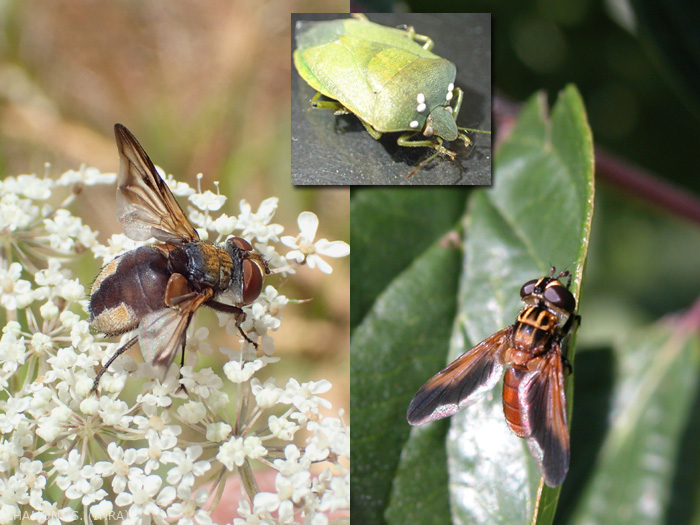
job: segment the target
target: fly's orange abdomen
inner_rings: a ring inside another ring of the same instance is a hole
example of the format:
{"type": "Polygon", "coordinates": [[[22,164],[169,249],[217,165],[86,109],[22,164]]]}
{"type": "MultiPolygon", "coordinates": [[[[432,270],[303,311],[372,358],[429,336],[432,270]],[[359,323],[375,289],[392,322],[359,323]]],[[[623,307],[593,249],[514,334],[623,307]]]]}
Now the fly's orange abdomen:
{"type": "Polygon", "coordinates": [[[503,409],[506,420],[511,430],[519,437],[528,437],[528,433],[522,420],[521,413],[521,406],[518,395],[519,386],[523,378],[527,372],[527,369],[518,365],[513,365],[505,372],[503,387],[503,409]]]}

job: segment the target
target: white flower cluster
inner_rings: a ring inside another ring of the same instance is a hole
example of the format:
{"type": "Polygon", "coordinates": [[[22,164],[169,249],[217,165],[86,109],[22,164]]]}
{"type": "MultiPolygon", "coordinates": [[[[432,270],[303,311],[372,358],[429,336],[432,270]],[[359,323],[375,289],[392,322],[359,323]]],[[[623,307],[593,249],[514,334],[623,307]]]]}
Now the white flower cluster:
{"type": "MultiPolygon", "coordinates": [[[[100,395],[90,393],[96,371],[118,347],[92,334],[85,312],[88,299],[83,284],[72,276],[65,263],[87,248],[106,261],[137,245],[122,235],[113,236],[108,246],[99,245],[96,233],[65,209],[88,185],[114,183],[116,176],[91,169],[66,173],[57,180],[26,175],[0,181],[0,231],[4,232],[0,255],[0,318],[4,318],[0,347],[0,524],[31,520],[55,524],[74,521],[113,520],[127,524],[152,523],[212,524],[211,512],[220,504],[227,478],[237,475],[248,496],[241,494],[234,523],[327,523],[333,513],[349,511],[349,430],[340,417],[327,417],[330,403],[322,397],[332,387],[326,379],[302,384],[291,378],[281,387],[274,378],[261,379],[260,370],[276,360],[271,332],[279,328],[281,311],[289,301],[268,285],[255,303],[245,308],[247,318],[242,328],[251,336],[259,337],[260,352],[242,340],[240,349],[220,348],[229,359],[222,378],[209,368],[196,370],[198,355],[210,353],[207,329],[190,329],[186,366],[172,366],[164,383],[151,379],[149,364],[137,364],[126,354],[117,359],[100,381],[100,395]],[[252,466],[256,463],[275,474],[274,491],[261,491],[252,466]],[[147,378],[135,401],[122,400],[122,391],[128,379],[147,378]],[[61,190],[69,196],[57,207],[49,204],[61,190]]],[[[274,273],[292,274],[301,263],[330,274],[331,266],[321,257],[343,257],[350,251],[343,241],[314,240],[319,221],[312,212],[299,214],[299,235],[279,238],[283,227],[270,223],[277,206],[277,198],[266,199],[256,211],[242,200],[238,217],[209,216],[223,205],[222,195],[194,190],[170,179],[168,183],[176,195],[187,195],[194,207],[188,215],[204,239],[213,231],[218,242],[234,232],[247,239],[268,261],[274,273]],[[293,249],[284,255],[276,252],[281,243],[293,249]]],[[[238,333],[229,315],[221,317],[229,332],[238,333]]]]}

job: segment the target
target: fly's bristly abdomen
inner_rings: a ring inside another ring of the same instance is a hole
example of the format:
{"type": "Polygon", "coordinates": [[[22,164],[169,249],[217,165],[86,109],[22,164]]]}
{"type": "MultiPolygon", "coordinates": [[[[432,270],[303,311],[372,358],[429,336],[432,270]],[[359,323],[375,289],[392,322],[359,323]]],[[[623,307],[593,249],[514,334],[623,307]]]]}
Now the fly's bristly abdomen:
{"type": "Polygon", "coordinates": [[[89,306],[92,326],[97,330],[111,336],[125,333],[137,327],[141,318],[151,312],[165,308],[163,292],[170,276],[167,257],[161,249],[153,246],[143,246],[122,255],[104,266],[93,284],[89,306]]]}

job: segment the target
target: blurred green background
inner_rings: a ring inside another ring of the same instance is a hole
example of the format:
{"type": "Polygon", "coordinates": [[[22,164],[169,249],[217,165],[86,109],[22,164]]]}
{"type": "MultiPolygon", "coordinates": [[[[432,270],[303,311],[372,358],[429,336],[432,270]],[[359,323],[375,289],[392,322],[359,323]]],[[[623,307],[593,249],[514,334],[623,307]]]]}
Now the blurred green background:
{"type": "MultiPolygon", "coordinates": [[[[499,132],[505,132],[517,112],[517,105],[536,91],[544,90],[552,102],[566,83],[574,83],[582,94],[597,147],[622,159],[632,173],[632,180],[620,186],[606,171],[597,170],[595,223],[582,304],[601,322],[587,324],[581,340],[605,340],[625,326],[630,327],[688,307],[700,293],[700,229],[700,176],[696,151],[700,113],[700,4],[608,1],[560,1],[542,0],[517,2],[489,1],[441,1],[440,7],[443,12],[491,12],[493,16],[493,84],[497,147],[499,132]],[[644,200],[635,196],[641,182],[633,179],[637,168],[644,169],[688,199],[692,217],[679,214],[681,203],[672,194],[667,202],[661,202],[661,190],[652,190],[644,200]]],[[[381,9],[420,11],[427,6],[422,1],[387,3],[353,1],[352,10],[369,11],[381,9]]]]}
{"type": "MultiPolygon", "coordinates": [[[[81,0],[50,2],[0,1],[0,174],[45,173],[44,162],[51,162],[50,176],[57,177],[66,169],[78,169],[82,163],[109,172],[118,171],[118,156],[113,133],[114,122],[123,123],[134,133],[154,162],[176,178],[196,187],[196,173],[203,173],[202,188],[214,190],[213,181],[220,181],[220,191],[229,197],[222,211],[234,216],[239,213],[238,202],[246,198],[255,211],[262,200],[273,195],[281,199],[274,222],[284,225],[286,234],[297,235],[296,217],[303,209],[315,212],[321,220],[317,238],[349,240],[349,196],[347,190],[294,189],[290,183],[290,94],[290,11],[342,10],[346,3],[320,2],[197,1],[103,2],[81,0]]],[[[283,385],[289,376],[305,381],[327,378],[335,386],[328,395],[333,404],[333,414],[345,406],[348,425],[349,387],[348,373],[349,259],[329,260],[335,271],[329,277],[306,267],[286,280],[273,276],[268,281],[290,298],[311,301],[289,306],[283,313],[284,321],[276,336],[276,351],[283,361],[268,368],[283,385]]],[[[122,232],[115,213],[115,187],[86,187],[72,206],[72,212],[100,232],[99,239],[104,244],[112,233],[122,232]]],[[[201,309],[196,326],[210,326],[212,347],[227,343],[212,312],[201,309]]],[[[79,259],[81,281],[88,289],[101,264],[85,252],[79,259]]]]}
{"type": "MultiPolygon", "coordinates": [[[[580,302],[581,326],[577,336],[571,470],[563,486],[556,523],[700,523],[700,451],[697,446],[700,364],[697,341],[690,340],[682,352],[678,347],[700,328],[700,180],[696,150],[700,108],[700,4],[696,2],[538,0],[517,2],[493,1],[443,1],[438,5],[442,12],[492,12],[493,25],[493,76],[496,143],[517,115],[520,103],[542,89],[552,103],[566,84],[574,83],[582,94],[597,149],[597,161],[620,159],[628,177],[621,182],[602,162],[598,163],[593,229],[580,302]],[[672,428],[653,426],[672,414],[675,419],[672,428]],[[645,173],[650,173],[658,184],[647,190],[645,173]]],[[[352,2],[353,11],[387,10],[416,12],[435,9],[434,3],[410,2],[352,2]]],[[[356,293],[360,284],[352,280],[353,327],[362,322],[365,311],[356,312],[355,305],[365,308],[385,290],[373,290],[371,297],[356,293]]],[[[445,231],[440,231],[415,250],[417,254],[396,275],[410,267],[445,231]]],[[[456,224],[466,210],[457,208],[448,224],[456,224]]],[[[361,190],[352,193],[352,210],[362,194],[361,190]]],[[[499,522],[495,514],[488,523],[499,522]]]]}
{"type": "MultiPolygon", "coordinates": [[[[600,0],[476,1],[444,0],[439,5],[441,12],[491,12],[493,17],[493,93],[521,103],[536,90],[544,89],[553,97],[566,83],[575,83],[583,95],[596,142],[669,179],[685,185],[696,193],[700,192],[700,183],[692,145],[697,139],[700,110],[700,34],[697,29],[700,18],[700,5],[696,2],[672,2],[600,0]]],[[[417,12],[436,7],[425,2],[409,0],[405,2],[352,2],[352,10],[372,12],[386,10],[417,12]]]]}

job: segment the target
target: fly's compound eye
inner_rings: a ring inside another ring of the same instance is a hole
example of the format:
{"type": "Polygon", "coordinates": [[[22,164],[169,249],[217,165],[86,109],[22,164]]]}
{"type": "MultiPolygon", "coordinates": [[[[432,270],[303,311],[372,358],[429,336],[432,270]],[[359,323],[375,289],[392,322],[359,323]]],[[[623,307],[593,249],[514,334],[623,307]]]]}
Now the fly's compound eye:
{"type": "Polygon", "coordinates": [[[576,306],[576,302],[570,291],[558,281],[554,281],[551,285],[546,287],[543,295],[544,299],[556,307],[566,312],[573,313],[576,306]]]}
{"type": "Polygon", "coordinates": [[[523,298],[533,293],[536,285],[539,281],[539,279],[537,279],[529,281],[522,286],[520,293],[521,297],[523,298]]]}
{"type": "Polygon", "coordinates": [[[251,244],[246,240],[242,238],[238,237],[232,237],[227,240],[227,242],[230,242],[234,244],[238,247],[244,250],[248,251],[252,251],[253,249],[251,244]]]}
{"type": "MultiPolygon", "coordinates": [[[[263,271],[260,265],[253,260],[247,258],[243,260],[243,298],[244,304],[249,304],[259,297],[262,290],[263,282],[264,278],[263,271]]],[[[253,252],[253,246],[246,240],[239,237],[231,237],[226,241],[233,244],[243,251],[249,252],[253,252]]]]}
{"type": "Polygon", "coordinates": [[[250,260],[245,260],[243,263],[244,276],[243,291],[244,304],[249,304],[259,297],[262,290],[263,282],[263,274],[261,268],[254,262],[250,260]]]}

